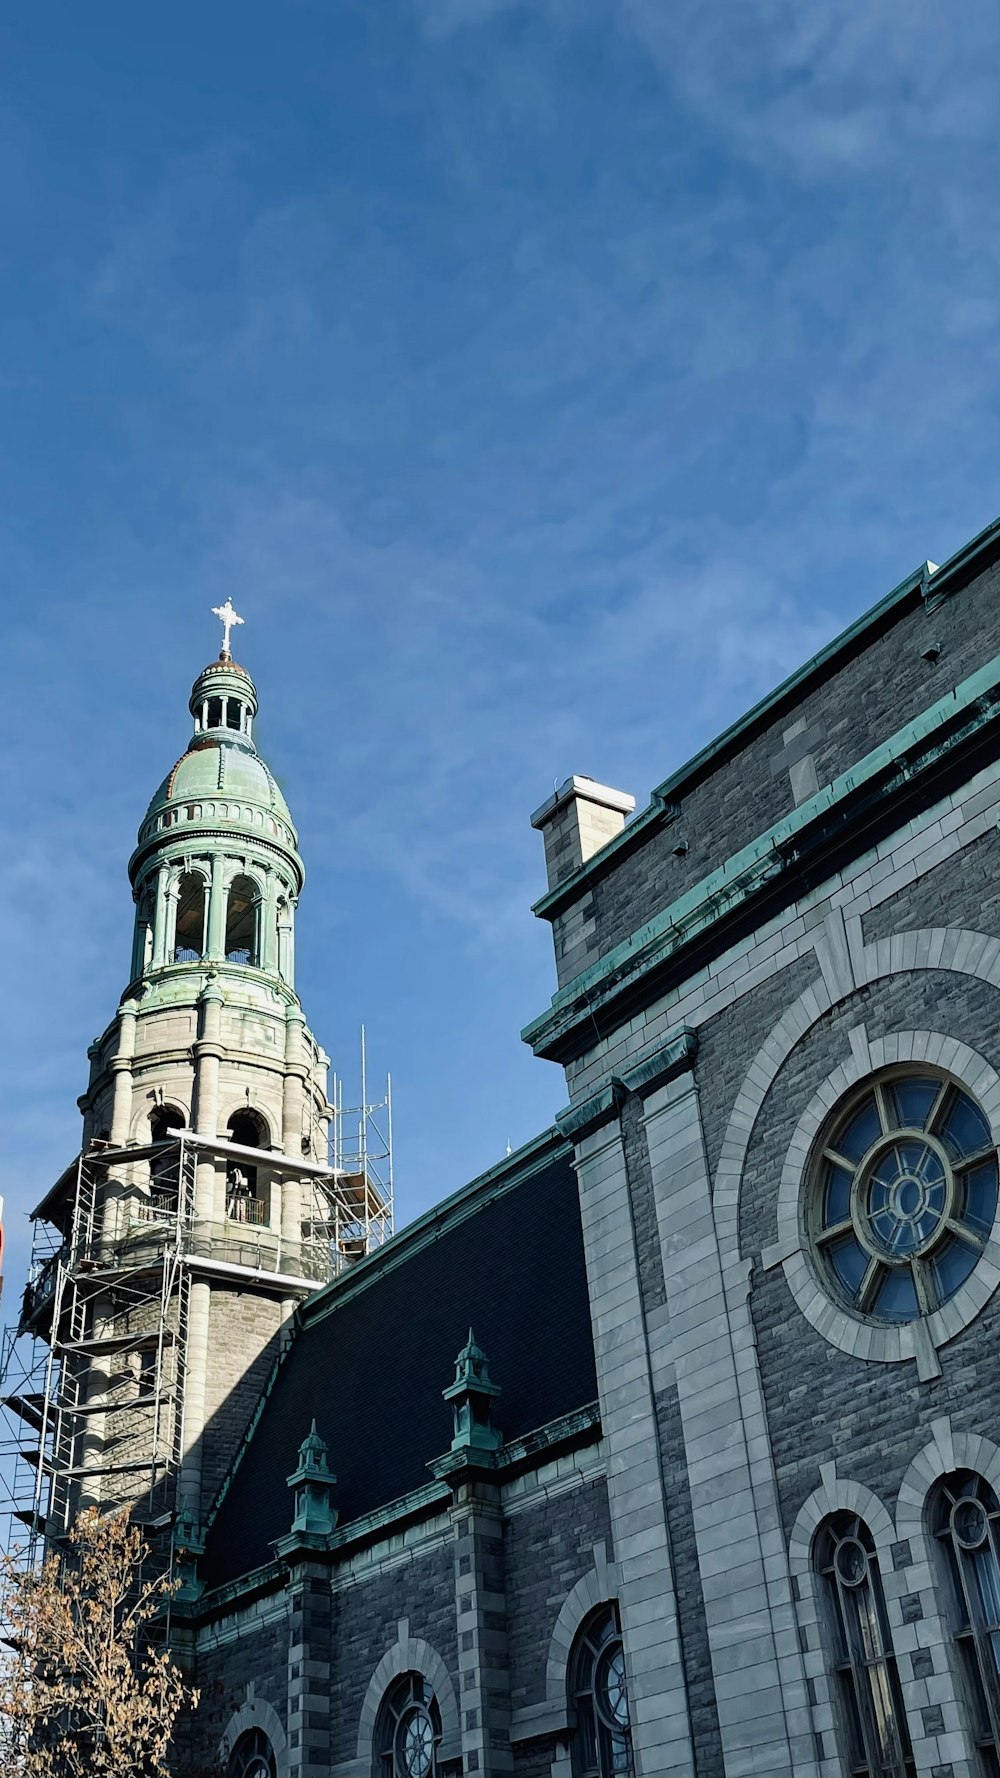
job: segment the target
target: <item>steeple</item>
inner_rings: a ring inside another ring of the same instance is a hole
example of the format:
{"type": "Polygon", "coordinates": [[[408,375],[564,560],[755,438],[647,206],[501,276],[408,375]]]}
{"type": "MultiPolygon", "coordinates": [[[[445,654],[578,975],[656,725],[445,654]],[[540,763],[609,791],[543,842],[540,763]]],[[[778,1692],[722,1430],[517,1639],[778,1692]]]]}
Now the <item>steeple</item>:
{"type": "MultiPolygon", "coordinates": [[[[330,1275],[334,1220],[330,1204],[328,1059],[308,1028],[294,985],[294,917],[305,874],[288,805],[254,744],[258,696],[251,676],[229,653],[230,628],[240,620],[228,601],[217,613],[224,623],[223,652],[196,677],[188,704],[194,726],[186,749],[159,787],[143,818],[129,869],[136,911],[130,976],[115,1017],[90,1049],[81,1162],[65,1173],[37,1213],[65,1235],[63,1313],[49,1329],[69,1390],[57,1439],[65,1472],[54,1493],[63,1518],[85,1501],[154,1503],[158,1520],[178,1509],[178,1548],[196,1552],[200,1526],[256,1399],[259,1366],[274,1359],[295,1304],[330,1275]]],[[[40,1298],[26,1309],[27,1325],[42,1326],[52,1304],[40,1298]]]]}

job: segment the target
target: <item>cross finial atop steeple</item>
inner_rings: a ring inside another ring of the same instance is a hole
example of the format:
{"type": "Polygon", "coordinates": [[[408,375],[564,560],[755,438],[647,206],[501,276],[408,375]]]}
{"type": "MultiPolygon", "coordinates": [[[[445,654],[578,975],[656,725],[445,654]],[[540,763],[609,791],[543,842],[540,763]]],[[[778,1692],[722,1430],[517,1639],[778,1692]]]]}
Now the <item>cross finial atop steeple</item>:
{"type": "Polygon", "coordinates": [[[230,630],[235,625],[242,625],[245,620],[237,614],[232,605],[231,600],[228,596],[224,606],[212,608],[213,613],[222,621],[224,628],[224,635],[223,644],[219,658],[226,659],[230,658],[230,630]]]}

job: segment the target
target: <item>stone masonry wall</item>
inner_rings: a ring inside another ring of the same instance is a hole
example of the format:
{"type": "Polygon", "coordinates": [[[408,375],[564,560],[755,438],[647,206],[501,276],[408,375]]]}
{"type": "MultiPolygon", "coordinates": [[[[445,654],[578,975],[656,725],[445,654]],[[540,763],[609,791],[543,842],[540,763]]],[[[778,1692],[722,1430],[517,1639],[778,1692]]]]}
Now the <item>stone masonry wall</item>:
{"type": "Polygon", "coordinates": [[[845,1355],[817,1334],[798,1311],[779,1266],[764,1274],[758,1262],[762,1247],[775,1239],[777,1190],[785,1153],[798,1119],[822,1080],[849,1054],[848,1030],[863,1020],[870,1038],[912,1028],[942,1031],[965,1042],[1000,1069],[1000,995],[991,985],[944,971],[922,971],[877,983],[835,1008],[807,1033],[781,1070],[759,1116],[747,1155],[740,1218],[741,1250],[754,1258],[751,1305],[784,1526],[788,1532],[805,1497],[817,1486],[819,1465],[836,1457],[841,1473],[868,1486],[892,1507],[905,1468],[929,1437],[931,1421],[948,1412],[956,1430],[995,1434],[1000,1398],[994,1361],[1000,1329],[1000,1304],[995,1297],[975,1321],[939,1353],[942,1376],[919,1384],[913,1363],[886,1364],[861,1362],[845,1355]]]}
{"type": "Polygon", "coordinates": [[[593,1544],[604,1541],[609,1561],[613,1558],[606,1486],[602,1479],[516,1512],[506,1522],[504,1532],[508,1649],[511,1677],[511,1707],[515,1711],[544,1701],[546,1665],[553,1627],[567,1595],[593,1564],[593,1544]]]}
{"type": "MultiPolygon", "coordinates": [[[[261,1621],[245,1623],[237,1637],[229,1634],[218,1640],[209,1633],[200,1639],[196,1678],[201,1694],[197,1712],[189,1731],[182,1738],[181,1752],[190,1763],[192,1778],[218,1774],[217,1751],[230,1719],[246,1701],[248,1686],[252,1686],[255,1698],[271,1705],[285,1725],[288,1657],[288,1623],[284,1601],[265,1602],[268,1616],[261,1621]]],[[[188,1777],[181,1764],[182,1778],[188,1777]]]]}
{"type": "Polygon", "coordinates": [[[862,929],[866,944],[899,931],[942,926],[961,927],[1000,937],[1000,833],[994,827],[959,859],[949,858],[863,916],[862,929]]]}
{"type": "MultiPolygon", "coordinates": [[[[1000,569],[992,568],[934,609],[909,609],[881,635],[775,719],[682,796],[679,819],[658,830],[584,891],[589,904],[582,929],[573,906],[553,923],[556,948],[578,974],[795,806],[788,773],[779,767],[784,731],[797,719],[815,733],[813,751],[819,785],[827,783],[1000,651],[1000,569]],[[924,661],[921,652],[932,639],[942,645],[937,662],[924,661]],[[686,841],[687,853],[674,855],[679,839],[686,841]]],[[[571,978],[565,964],[560,971],[561,982],[571,978]]]]}
{"type": "Polygon", "coordinates": [[[209,1334],[203,1467],[203,1501],[210,1503],[229,1472],[230,1465],[269,1376],[278,1351],[280,1323],[280,1303],[261,1294],[217,1287],[212,1292],[209,1334]]]}
{"type": "Polygon", "coordinates": [[[384,1571],[361,1575],[354,1584],[334,1590],[331,1626],[331,1761],[336,1764],[349,1760],[356,1752],[361,1708],[372,1673],[385,1653],[396,1642],[399,1620],[408,1619],[411,1635],[426,1640],[444,1661],[459,1696],[458,1658],[455,1613],[454,1558],[449,1541],[413,1554],[384,1571]]]}

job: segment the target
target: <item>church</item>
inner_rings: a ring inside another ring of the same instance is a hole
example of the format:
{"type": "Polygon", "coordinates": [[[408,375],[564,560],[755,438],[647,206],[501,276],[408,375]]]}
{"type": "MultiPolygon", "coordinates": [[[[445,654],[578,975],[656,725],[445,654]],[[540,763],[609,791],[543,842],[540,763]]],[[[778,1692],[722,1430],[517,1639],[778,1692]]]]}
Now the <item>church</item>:
{"type": "Polygon", "coordinates": [[[293,930],[305,873],[290,809],[254,742],[257,688],[231,651],[228,601],[222,652],[193,682],[191,739],[143,814],[129,871],[135,908],[130,971],[118,1009],[90,1052],[80,1153],[34,1211],[42,1249],[22,1305],[22,1335],[53,1353],[45,1389],[19,1402],[40,1455],[37,1530],[57,1536],[84,1505],[131,1506],[177,1581],[167,1633],[202,1698],[178,1742],[176,1770],[234,1778],[612,1778],[1000,1778],[1000,521],[940,566],[928,562],[659,787],[639,812],[629,794],[574,775],[538,807],[540,918],[552,926],[556,991],[522,1038],[565,1073],[565,1106],[550,1129],[393,1235],[384,1179],[331,1144],[330,1062],[299,1001],[293,930]]]}

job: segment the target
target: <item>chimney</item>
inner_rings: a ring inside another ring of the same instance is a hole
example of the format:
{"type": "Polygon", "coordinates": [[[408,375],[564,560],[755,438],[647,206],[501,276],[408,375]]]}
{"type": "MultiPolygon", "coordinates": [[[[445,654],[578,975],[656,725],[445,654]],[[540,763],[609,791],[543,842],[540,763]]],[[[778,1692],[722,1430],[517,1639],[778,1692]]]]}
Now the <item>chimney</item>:
{"type": "Polygon", "coordinates": [[[625,818],[635,809],[635,797],[600,784],[587,776],[573,775],[531,815],[531,825],[543,833],[548,887],[554,889],[625,828],[625,818]]]}

